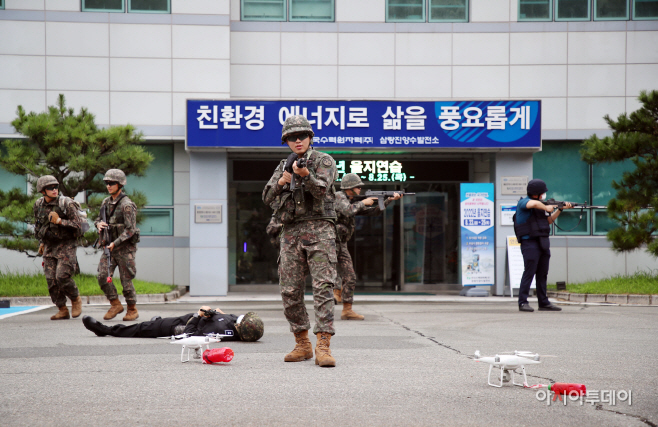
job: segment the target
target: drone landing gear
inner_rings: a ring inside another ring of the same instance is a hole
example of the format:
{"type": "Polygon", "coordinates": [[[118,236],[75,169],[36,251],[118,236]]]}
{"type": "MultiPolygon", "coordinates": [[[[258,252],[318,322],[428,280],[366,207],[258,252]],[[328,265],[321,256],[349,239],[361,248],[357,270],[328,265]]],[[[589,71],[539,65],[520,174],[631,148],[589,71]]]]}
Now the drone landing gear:
{"type": "Polygon", "coordinates": [[[504,382],[509,382],[511,378],[512,384],[518,386],[525,387],[525,384],[527,384],[527,379],[525,370],[524,366],[521,367],[524,381],[523,383],[515,383],[514,378],[515,370],[507,369],[501,366],[500,369],[500,379],[499,384],[493,384],[491,381],[491,374],[493,366],[494,365],[490,365],[489,370],[488,381],[488,385],[496,387],[502,387],[504,382]]]}
{"type": "MultiPolygon", "coordinates": [[[[183,358],[184,353],[186,348],[186,344],[182,346],[181,357],[181,362],[184,363],[190,361],[190,350],[194,350],[193,358],[196,359],[201,359],[201,350],[203,346],[199,346],[189,347],[186,349],[188,350],[187,354],[187,358],[185,361],[183,358]]],[[[209,349],[209,345],[206,345],[206,349],[209,349]]]]}

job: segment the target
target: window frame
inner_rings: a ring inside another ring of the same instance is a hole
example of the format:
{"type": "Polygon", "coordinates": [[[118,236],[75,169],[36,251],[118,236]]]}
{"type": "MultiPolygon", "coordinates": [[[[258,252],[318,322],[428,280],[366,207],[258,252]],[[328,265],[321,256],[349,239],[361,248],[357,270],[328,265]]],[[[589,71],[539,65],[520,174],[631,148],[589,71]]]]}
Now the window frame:
{"type": "MultiPolygon", "coordinates": [[[[288,0],[280,0],[280,2],[284,5],[283,19],[275,19],[267,18],[263,19],[259,18],[255,18],[245,19],[244,14],[245,7],[244,6],[245,1],[251,1],[249,0],[240,0],[240,20],[248,22],[288,22],[288,0]]],[[[278,0],[274,1],[261,0],[260,3],[278,3],[278,0]]]]}
{"type": "Polygon", "coordinates": [[[86,8],[85,6],[86,0],[82,0],[81,5],[81,11],[84,12],[90,12],[111,13],[126,13],[126,4],[125,0],[121,1],[122,6],[121,10],[108,9],[104,9],[86,8]]]}
{"type": "Polygon", "coordinates": [[[390,3],[398,0],[385,0],[385,22],[398,23],[423,23],[427,22],[427,8],[428,0],[421,0],[422,10],[422,18],[419,20],[405,20],[393,19],[389,18],[390,3]]]}
{"type": "MultiPolygon", "coordinates": [[[[631,17],[632,20],[644,21],[647,20],[658,20],[658,15],[657,15],[653,17],[636,17],[635,11],[636,9],[635,5],[636,6],[638,2],[642,3],[643,2],[648,2],[652,0],[633,0],[633,3],[631,7],[632,8],[631,17]]],[[[655,2],[658,3],[658,1],[655,2]]]]}
{"type": "Polygon", "coordinates": [[[554,7],[555,7],[554,16],[554,22],[587,22],[592,21],[592,0],[587,0],[588,13],[586,18],[559,18],[559,4],[560,0],[555,0],[554,7]]]}
{"type": "Polygon", "coordinates": [[[133,11],[132,8],[132,1],[134,0],[127,0],[127,13],[138,13],[159,14],[171,14],[171,0],[166,0],[167,2],[167,10],[165,11],[159,11],[141,10],[133,11]]]}
{"type": "Polygon", "coordinates": [[[518,4],[517,11],[517,22],[552,22],[554,19],[554,10],[553,12],[554,4],[554,0],[548,0],[549,18],[520,18],[521,14],[521,0],[519,0],[517,4],[518,4]]]}
{"type": "Polygon", "coordinates": [[[331,19],[293,19],[292,15],[293,7],[293,1],[304,2],[313,2],[310,0],[287,0],[288,5],[287,6],[287,14],[288,22],[335,22],[335,0],[328,0],[331,5],[331,19]]]}
{"type": "Polygon", "coordinates": [[[630,0],[625,0],[626,4],[626,16],[622,18],[623,17],[609,18],[597,18],[596,14],[597,10],[597,4],[599,0],[594,0],[593,7],[592,15],[592,19],[595,21],[626,21],[630,20],[630,0]]]}
{"type": "Polygon", "coordinates": [[[0,10],[4,10],[5,8],[4,0],[0,0],[0,10]]]}
{"type": "MultiPolygon", "coordinates": [[[[566,210],[561,213],[555,221],[554,234],[556,236],[592,236],[592,228],[591,213],[592,209],[586,208],[582,209],[582,212],[583,217],[579,225],[583,223],[585,219],[586,231],[578,231],[574,230],[568,231],[563,231],[557,228],[557,226],[563,227],[559,223],[561,216],[566,212],[568,216],[569,214],[578,215],[581,210],[580,208],[575,208],[572,210],[566,210]]],[[[568,226],[562,228],[568,228],[568,226]]]]}

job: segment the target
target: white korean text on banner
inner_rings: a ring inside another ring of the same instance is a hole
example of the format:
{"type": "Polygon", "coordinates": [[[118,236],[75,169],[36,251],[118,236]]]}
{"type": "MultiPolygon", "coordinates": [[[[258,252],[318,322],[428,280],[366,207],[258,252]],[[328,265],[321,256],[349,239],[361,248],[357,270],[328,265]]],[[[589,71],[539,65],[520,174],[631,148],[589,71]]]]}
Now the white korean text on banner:
{"type": "Polygon", "coordinates": [[[411,102],[405,101],[273,101],[227,99],[223,100],[187,100],[186,143],[188,148],[233,147],[271,147],[280,142],[281,128],[288,116],[302,114],[309,120],[316,134],[313,142],[316,147],[356,147],[361,149],[408,148],[541,148],[541,102],[531,100],[411,102]]]}
{"type": "Polygon", "coordinates": [[[494,183],[462,183],[460,187],[461,199],[460,207],[462,286],[490,286],[494,284],[495,273],[494,269],[495,263],[494,253],[495,249],[494,236],[494,183]]]}

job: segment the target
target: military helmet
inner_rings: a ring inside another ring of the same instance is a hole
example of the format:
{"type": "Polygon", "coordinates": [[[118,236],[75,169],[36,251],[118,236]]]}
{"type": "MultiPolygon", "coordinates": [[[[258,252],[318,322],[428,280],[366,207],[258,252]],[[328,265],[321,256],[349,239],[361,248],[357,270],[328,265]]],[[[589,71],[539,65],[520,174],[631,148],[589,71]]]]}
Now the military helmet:
{"type": "Polygon", "coordinates": [[[536,195],[540,195],[547,192],[548,191],[546,183],[543,180],[539,179],[532,179],[527,185],[527,192],[528,196],[536,195]]]}
{"type": "Polygon", "coordinates": [[[344,175],[341,181],[341,189],[343,190],[352,189],[357,187],[361,187],[364,185],[359,176],[353,173],[349,173],[344,175]]]}
{"type": "Polygon", "coordinates": [[[238,332],[242,341],[256,341],[262,337],[264,332],[264,325],[262,320],[256,313],[252,312],[247,312],[244,316],[242,320],[239,324],[236,324],[236,328],[238,332]]]}
{"type": "Polygon", "coordinates": [[[37,192],[41,193],[47,186],[52,185],[59,184],[58,180],[53,176],[51,175],[44,175],[46,176],[41,176],[37,181],[37,192]]]}
{"type": "Polygon", "coordinates": [[[286,120],[283,125],[282,130],[282,137],[281,135],[282,144],[286,143],[285,139],[288,135],[296,133],[305,132],[310,133],[311,142],[314,135],[313,129],[308,121],[304,116],[300,115],[290,115],[286,120]]]}
{"type": "Polygon", "coordinates": [[[118,182],[121,186],[125,186],[127,182],[126,176],[124,172],[122,170],[118,169],[111,169],[106,172],[106,173],[103,179],[105,181],[114,181],[118,182]]]}

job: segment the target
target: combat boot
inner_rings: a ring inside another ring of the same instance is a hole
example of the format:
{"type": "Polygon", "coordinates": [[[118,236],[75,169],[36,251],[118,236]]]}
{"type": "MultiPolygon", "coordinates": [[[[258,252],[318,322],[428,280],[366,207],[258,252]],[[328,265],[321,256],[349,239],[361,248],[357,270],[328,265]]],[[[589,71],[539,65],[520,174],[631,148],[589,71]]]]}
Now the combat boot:
{"type": "Polygon", "coordinates": [[[51,316],[50,320],[56,320],[69,319],[70,317],[69,312],[66,306],[61,306],[63,307],[59,307],[59,311],[55,315],[51,316]]]}
{"type": "Polygon", "coordinates": [[[316,334],[317,340],[315,351],[315,364],[324,367],[335,367],[336,363],[335,359],[331,355],[330,346],[331,334],[325,332],[321,332],[316,334]]]}
{"type": "Polygon", "coordinates": [[[124,311],[124,308],[121,303],[119,299],[118,298],[116,299],[110,300],[111,306],[107,313],[104,316],[104,320],[108,320],[112,319],[118,314],[124,311]]]}
{"type": "Polygon", "coordinates": [[[139,316],[138,312],[136,308],[136,304],[127,304],[127,310],[126,314],[123,318],[123,321],[129,321],[136,320],[139,316]]]}
{"type": "Polygon", "coordinates": [[[72,318],[76,318],[80,316],[81,312],[82,301],[80,296],[77,296],[76,299],[71,300],[72,306],[71,313],[72,318]]]}
{"type": "Polygon", "coordinates": [[[334,300],[335,304],[342,303],[342,290],[340,289],[335,289],[333,290],[334,300]]]}
{"type": "Polygon", "coordinates": [[[364,320],[364,316],[357,313],[352,310],[352,303],[344,303],[341,315],[341,320],[364,320]]]}
{"type": "Polygon", "coordinates": [[[85,315],[82,320],[84,326],[89,330],[93,332],[98,336],[105,336],[110,334],[111,330],[110,328],[98,322],[92,317],[85,315]]]}
{"type": "Polygon", "coordinates": [[[297,362],[309,359],[313,357],[313,350],[312,345],[308,337],[308,330],[296,333],[294,333],[296,342],[296,345],[292,352],[291,352],[284,357],[284,362],[297,362]]]}

